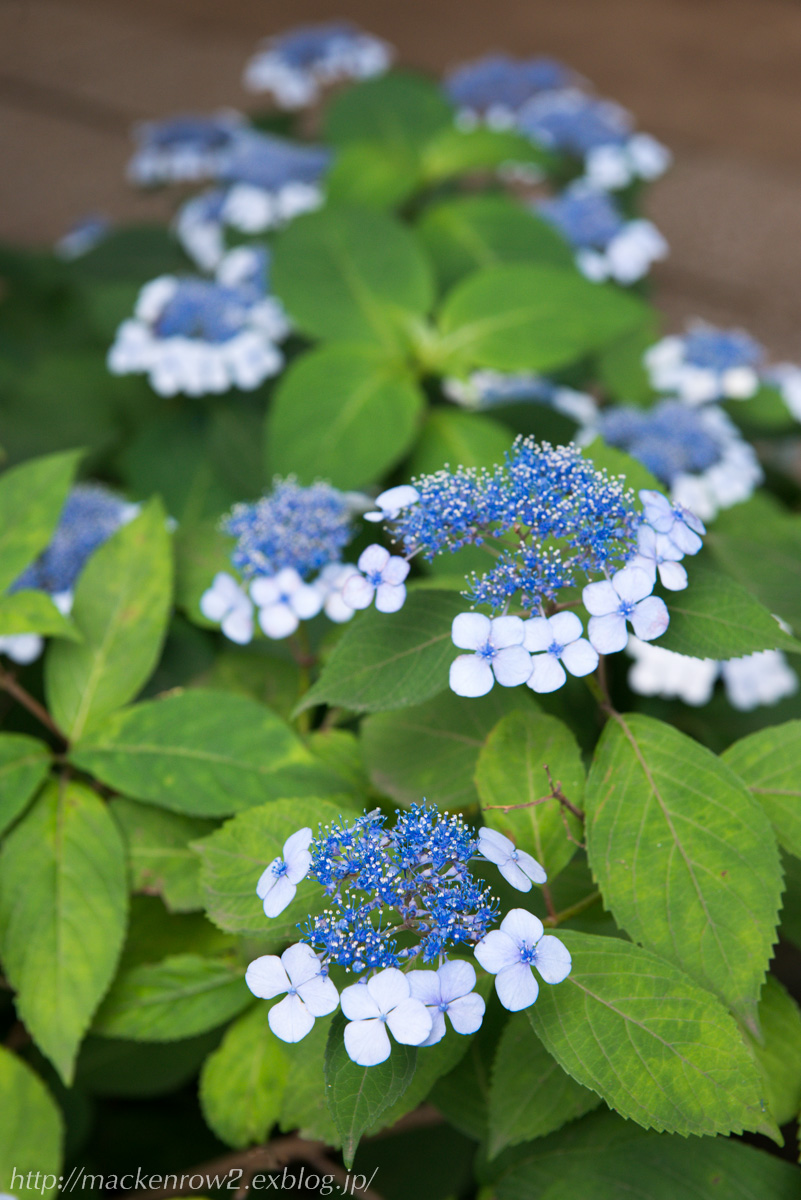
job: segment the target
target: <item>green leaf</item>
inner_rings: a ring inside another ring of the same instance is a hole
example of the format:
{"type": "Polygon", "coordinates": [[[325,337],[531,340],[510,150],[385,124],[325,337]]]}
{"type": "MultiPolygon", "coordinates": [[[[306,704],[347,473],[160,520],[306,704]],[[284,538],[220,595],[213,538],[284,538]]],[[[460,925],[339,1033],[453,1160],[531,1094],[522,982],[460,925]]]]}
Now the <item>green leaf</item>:
{"type": "Polygon", "coordinates": [[[317,682],[305,695],[298,711],[324,702],[360,711],[378,711],[418,704],[448,687],[448,668],[455,654],[451,634],[452,620],[466,605],[460,596],[433,590],[421,589],[411,593],[400,612],[388,616],[373,609],[358,617],[346,630],[335,646],[317,682]]]}
{"type": "Polygon", "coordinates": [[[4,1114],[0,1126],[0,1192],[6,1195],[19,1195],[27,1186],[19,1181],[33,1171],[37,1181],[36,1192],[40,1197],[55,1197],[62,1155],[63,1125],[59,1108],[37,1074],[23,1061],[4,1047],[0,1047],[0,1110],[4,1114]],[[39,1172],[44,1176],[39,1184],[39,1172]]]}
{"type": "Polygon", "coordinates": [[[220,571],[236,576],[231,564],[231,554],[234,544],[232,537],[223,533],[215,520],[179,528],[175,540],[176,575],[175,588],[175,601],[177,606],[185,610],[193,623],[209,628],[218,628],[219,623],[211,621],[200,612],[199,604],[203,593],[211,587],[215,576],[220,571]]]}
{"type": "MultiPolygon", "coordinates": [[[[417,226],[417,234],[431,258],[441,287],[448,288],[476,269],[506,263],[544,263],[573,272],[573,253],[559,233],[549,224],[509,197],[501,195],[479,195],[447,200],[427,210],[417,226]]],[[[466,137],[452,132],[451,137],[466,137]]]]}
{"type": "Polygon", "coordinates": [[[642,303],[616,288],[590,283],[574,270],[560,269],[555,266],[531,263],[487,267],[467,277],[446,296],[440,315],[441,342],[437,350],[448,369],[465,369],[470,366],[487,367],[504,371],[552,369],[569,364],[604,345],[642,320],[642,303]]]}
{"type": "Polygon", "coordinates": [[[722,759],[740,778],[768,815],[781,845],[792,854],[801,858],[801,721],[795,720],[760,730],[736,742],[723,753],[722,759]]]}
{"type": "Polygon", "coordinates": [[[495,1180],[491,1194],[498,1200],[601,1200],[677,1200],[678,1196],[694,1200],[794,1200],[798,1192],[799,1172],[793,1165],[733,1139],[709,1138],[691,1141],[644,1131],[608,1112],[599,1112],[514,1152],[495,1180]]]}
{"type": "Polygon", "coordinates": [[[220,1046],[206,1060],[200,1077],[199,1098],[206,1122],[222,1141],[238,1149],[266,1141],[270,1130],[279,1118],[290,1065],[281,1043],[270,1030],[267,1020],[267,1006],[261,1003],[242,1015],[228,1029],[220,1046]]]}
{"type": "Polygon", "coordinates": [[[202,1033],[224,1023],[250,1005],[253,999],[245,984],[243,969],[223,959],[208,958],[195,954],[179,954],[165,958],[162,962],[138,965],[120,973],[96,1016],[92,1032],[104,1036],[156,1042],[177,1040],[202,1033]]]}
{"type": "Polygon", "coordinates": [[[801,1011],[795,1001],[778,980],[768,975],[760,1002],[759,1015],[763,1038],[762,1043],[754,1041],[752,1050],[763,1073],[770,1111],[778,1126],[783,1126],[798,1116],[801,1109],[801,1011]]]}
{"type": "Polygon", "coordinates": [[[689,976],[721,997],[740,1017],[756,1028],[756,1007],[774,941],[782,884],[778,850],[768,819],[731,769],[704,747],[671,726],[640,714],[617,716],[607,724],[595,755],[586,793],[588,855],[593,874],[616,921],[635,940],[679,965],[689,976]]]}
{"type": "Polygon", "coordinates": [[[0,835],[21,814],[48,774],[50,763],[50,753],[48,747],[37,739],[20,734],[2,733],[0,737],[0,835]]]}
{"type": "Polygon", "coordinates": [[[479,804],[473,777],[479,753],[489,732],[500,718],[528,701],[512,690],[499,687],[466,705],[462,698],[449,691],[421,705],[368,717],[361,725],[361,738],[365,762],[375,787],[405,807],[420,802],[423,796],[450,812],[479,804]]]}
{"type": "Polygon", "coordinates": [[[699,562],[688,564],[689,586],[685,591],[671,594],[669,599],[670,625],[659,641],[659,646],[686,655],[700,658],[729,659],[768,649],[780,649],[794,653],[801,653],[801,643],[783,631],[774,617],[740,583],[713,567],[699,562]]]}
{"type": "Polygon", "coordinates": [[[337,787],[337,777],[317,762],[284,721],[265,707],[246,697],[194,688],[136,705],[105,719],[74,748],[72,762],[128,796],[193,816],[206,817],[226,816],[296,790],[299,785],[337,787]]]}
{"type": "Polygon", "coordinates": [[[213,822],[163,811],[121,797],[110,801],[110,810],[122,829],[127,843],[131,870],[131,882],[133,891],[160,895],[170,912],[184,912],[201,909],[203,905],[203,895],[200,883],[200,859],[189,847],[190,841],[206,836],[214,830],[213,822]]]}
{"type": "Polygon", "coordinates": [[[146,682],[158,661],[166,630],[171,599],[172,567],[170,541],[161,504],[152,500],[137,518],[120,529],[94,554],[78,580],[72,617],[83,640],[80,644],[57,641],[50,646],[45,661],[45,681],[50,710],[59,726],[75,741],[99,719],[131,700],[146,682]]]}
{"type": "Polygon", "coordinates": [[[720,513],[704,539],[720,566],[747,588],[766,606],[801,631],[801,517],[788,512],[771,496],[763,490],[757,493],[746,503],[720,513]],[[754,570],[754,562],[759,562],[759,570],[754,570]]]}
{"type": "Polygon", "coordinates": [[[123,280],[144,284],[157,275],[185,271],[189,264],[174,234],[163,225],[149,224],[130,224],[109,231],[98,244],[69,265],[71,272],[87,281],[114,281],[123,280]]]}
{"type": "Polygon", "coordinates": [[[0,597],[0,636],[24,634],[38,634],[42,636],[55,636],[72,640],[80,640],[80,635],[71,621],[60,612],[47,593],[35,590],[21,590],[0,597]]]}
{"type": "Polygon", "coordinates": [[[330,1025],[325,1061],[325,1091],[327,1103],[341,1137],[343,1157],[347,1168],[351,1169],[359,1141],[365,1130],[376,1124],[381,1115],[399,1098],[410,1084],[414,1075],[417,1055],[416,1048],[393,1042],[390,1057],[384,1062],[372,1067],[362,1067],[351,1061],[345,1049],[343,1037],[346,1021],[341,1013],[337,1011],[330,1025]]]}
{"type": "Polygon", "coordinates": [[[307,825],[316,832],[318,824],[338,821],[342,815],[348,816],[348,804],[305,796],[278,800],[238,815],[208,837],[194,844],[202,862],[201,880],[205,891],[208,915],[219,927],[230,932],[259,934],[278,946],[296,934],[296,924],[310,915],[311,907],[319,899],[321,909],[324,901],[318,889],[309,891],[310,885],[300,885],[295,898],[280,917],[266,920],[255,887],[265,867],[282,853],[283,844],[292,833],[307,825]]]}
{"type": "Polygon", "coordinates": [[[422,147],[431,137],[453,124],[453,110],[437,83],[424,76],[405,71],[394,71],[359,84],[340,93],[328,107],[324,124],[327,138],[338,147],[352,142],[375,141],[391,146],[422,147]]]}
{"type": "Polygon", "coordinates": [[[597,366],[599,380],[611,397],[628,405],[634,404],[647,407],[652,403],[653,391],[648,373],[643,360],[646,350],[658,340],[659,330],[655,314],[648,312],[641,324],[603,348],[598,357],[597,366]]]}
{"type": "Polygon", "coordinates": [[[297,1130],[300,1137],[321,1141],[330,1146],[338,1147],[340,1143],[337,1128],[326,1104],[321,1103],[324,1092],[324,1067],[329,1021],[319,1018],[310,1033],[299,1043],[286,1045],[283,1049],[289,1063],[289,1074],[284,1092],[279,1124],[282,1133],[297,1130]]]}
{"type": "Polygon", "coordinates": [[[581,840],[582,831],[580,821],[552,797],[547,767],[555,784],[575,807],[582,808],[585,776],[578,746],[572,733],[562,722],[545,714],[516,711],[503,718],[490,734],[478,758],[475,778],[485,824],[510,838],[522,849],[533,855],[552,879],[568,864],[581,840]],[[523,804],[528,806],[503,813],[498,806],[523,804]]]}
{"type": "Polygon", "coordinates": [[[76,1068],[75,1088],[92,1095],[131,1098],[148,1098],[174,1091],[195,1079],[205,1059],[219,1041],[219,1031],[211,1031],[193,1038],[186,1038],[169,1044],[136,1042],[89,1035],[83,1043],[76,1068]]]}
{"type": "Polygon", "coordinates": [[[72,451],[49,455],[11,468],[0,476],[0,591],[4,591],[47,545],[57,524],[80,458],[80,453],[72,451]]]}
{"type": "Polygon", "coordinates": [[[515,1013],[508,1021],[501,1036],[493,1065],[489,1104],[489,1156],[494,1157],[509,1146],[544,1136],[590,1111],[599,1104],[599,1097],[567,1075],[534,1034],[526,1013],[515,1013]]]}
{"type": "Polygon", "coordinates": [[[100,1001],[112,979],[122,945],[127,917],[127,884],[124,845],[117,826],[97,796],[79,783],[49,785],[32,809],[9,834],[0,853],[0,953],[8,979],[16,991],[17,1013],[44,1054],[50,1059],[67,1085],[71,1082],[78,1046],[100,1001]]]}
{"type": "Polygon", "coordinates": [[[336,204],[360,205],[378,210],[393,209],[405,201],[418,188],[420,166],[417,154],[409,147],[401,143],[388,143],[370,140],[350,143],[340,149],[326,178],[326,188],[329,200],[336,204]]]}
{"type": "MultiPolygon", "coordinates": [[[[432,137],[422,149],[422,172],[426,183],[437,183],[466,172],[493,170],[510,163],[530,165],[536,167],[543,166],[550,162],[549,155],[525,137],[510,130],[494,130],[483,124],[467,131],[451,124],[432,137]]],[[[572,261],[569,255],[559,261],[572,261]]]]}
{"type": "Polygon", "coordinates": [[[382,351],[368,346],[330,345],[313,351],[296,360],[281,379],[270,407],[266,427],[266,452],[269,472],[281,475],[295,474],[304,485],[322,477],[341,489],[357,489],[379,480],[391,466],[404,457],[414,440],[425,404],[423,393],[405,368],[388,360],[382,351]]]}
{"type": "Polygon", "coordinates": [[[439,408],[430,412],[414,451],[409,468],[409,476],[415,476],[436,472],[446,466],[487,467],[503,462],[505,453],[510,450],[514,436],[513,432],[500,422],[480,414],[455,411],[439,408]]]}
{"type": "Polygon", "coordinates": [[[274,289],[300,331],[317,338],[333,338],[382,346],[394,353],[406,343],[402,329],[427,312],[434,297],[429,266],[412,234],[403,225],[386,215],[367,208],[329,207],[294,220],[276,240],[271,275],[274,289]]]}
{"type": "Polygon", "coordinates": [[[732,1017],[711,994],[695,985],[676,967],[647,950],[617,939],[560,930],[559,935],[572,955],[573,969],[567,980],[556,986],[542,985],[536,1004],[528,1010],[529,1020],[548,1051],[575,1080],[599,1094],[618,1113],[648,1128],[685,1135],[738,1132],[766,1127],[761,1084],[756,1067],[732,1017]]]}
{"type": "Polygon", "coordinates": [[[245,647],[228,645],[216,655],[211,670],[199,681],[212,690],[224,691],[246,696],[265,705],[284,718],[288,718],[296,702],[300,689],[300,668],[292,658],[277,657],[281,652],[277,645],[265,639],[245,647]],[[273,647],[277,653],[270,652],[273,647]]]}

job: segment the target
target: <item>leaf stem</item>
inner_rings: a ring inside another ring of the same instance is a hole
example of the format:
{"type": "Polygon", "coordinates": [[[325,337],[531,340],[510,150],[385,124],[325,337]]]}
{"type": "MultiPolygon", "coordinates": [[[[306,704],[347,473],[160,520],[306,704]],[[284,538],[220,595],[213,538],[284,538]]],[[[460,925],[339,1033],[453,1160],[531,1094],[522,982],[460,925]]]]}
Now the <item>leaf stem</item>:
{"type": "Polygon", "coordinates": [[[595,890],[573,905],[559,912],[550,913],[543,921],[544,926],[555,927],[571,918],[578,915],[593,905],[601,898],[601,894],[600,890],[595,890]]]}
{"type": "Polygon", "coordinates": [[[58,726],[44,707],[25,689],[19,683],[13,674],[0,669],[0,689],[16,700],[44,725],[53,735],[66,745],[68,744],[68,738],[58,726]]]}

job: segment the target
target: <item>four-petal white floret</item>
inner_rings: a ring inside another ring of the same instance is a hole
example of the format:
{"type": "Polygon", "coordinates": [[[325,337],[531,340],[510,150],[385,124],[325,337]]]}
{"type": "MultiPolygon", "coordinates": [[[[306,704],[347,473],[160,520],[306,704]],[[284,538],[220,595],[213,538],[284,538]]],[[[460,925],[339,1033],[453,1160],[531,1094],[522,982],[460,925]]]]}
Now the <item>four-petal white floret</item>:
{"type": "Polygon", "coordinates": [[[598,652],[583,635],[583,626],[577,615],[570,612],[561,612],[549,618],[541,617],[531,618],[525,622],[524,648],[532,654],[532,672],[527,682],[529,687],[537,693],[547,693],[562,687],[566,681],[566,671],[577,677],[585,676],[594,670],[598,663],[598,652]]]}
{"type": "Polygon", "coordinates": [[[285,998],[268,1012],[268,1023],[273,1033],[283,1041],[293,1043],[300,1041],[312,1030],[315,1018],[328,1015],[336,1009],[339,999],[336,987],[321,969],[319,960],[312,949],[302,942],[289,947],[280,957],[272,955],[262,956],[253,961],[247,969],[245,978],[248,988],[257,998],[268,999],[286,993],[285,998]]]}
{"type": "Polygon", "coordinates": [[[599,653],[609,654],[624,649],[628,638],[627,622],[631,623],[637,637],[644,641],[650,641],[661,635],[669,624],[669,612],[661,599],[651,595],[653,584],[647,572],[638,567],[628,566],[616,572],[610,581],[605,580],[585,585],[582,594],[584,605],[592,615],[588,627],[589,640],[599,653]]]}
{"type": "Polygon", "coordinates": [[[650,525],[641,525],[638,531],[638,552],[628,565],[645,570],[654,586],[657,573],[662,584],[667,590],[676,591],[685,589],[688,584],[687,572],[680,562],[685,553],[673,542],[667,534],[656,532],[650,525]]]}
{"type": "Polygon", "coordinates": [[[488,693],[496,681],[503,686],[510,687],[525,683],[531,674],[531,657],[524,647],[525,625],[520,617],[508,616],[491,619],[479,613],[462,613],[455,617],[452,626],[452,641],[458,647],[474,653],[457,656],[450,668],[450,687],[456,694],[467,697],[478,697],[488,693]]]}
{"type": "Polygon", "coordinates": [[[253,638],[253,604],[245,591],[231,575],[220,571],[215,576],[211,587],[202,594],[199,604],[201,613],[209,620],[220,623],[222,631],[226,637],[238,644],[248,644],[253,638]]]}
{"type": "Polygon", "coordinates": [[[436,970],[413,970],[406,975],[410,985],[412,997],[425,1005],[432,1022],[431,1032],[421,1046],[431,1046],[440,1041],[446,1032],[445,1014],[449,1018],[455,1031],[463,1035],[475,1033],[481,1026],[486,1007],[483,998],[473,990],[476,984],[476,974],[471,964],[461,960],[449,960],[436,970]]]}
{"type": "Polygon", "coordinates": [[[518,849],[510,839],[496,830],[483,826],[478,833],[478,851],[489,861],[497,865],[503,878],[520,892],[527,892],[531,889],[532,883],[543,884],[547,881],[547,874],[539,862],[528,852],[518,849]]]}
{"type": "Polygon", "coordinates": [[[683,554],[696,555],[703,545],[701,536],[706,532],[704,524],[693,512],[681,505],[671,501],[661,493],[645,488],[638,493],[643,506],[645,522],[657,533],[666,535],[683,554]]]}
{"type": "Polygon", "coordinates": [[[385,547],[375,543],[364,549],[358,560],[359,575],[354,575],[343,585],[342,596],[344,603],[353,609],[365,609],[375,600],[376,610],[389,614],[398,611],[404,604],[406,597],[405,580],[410,570],[408,561],[402,557],[391,555],[385,547]]]}
{"type": "Polygon", "coordinates": [[[395,519],[401,511],[411,506],[419,500],[419,491],[411,485],[399,485],[386,490],[377,496],[375,502],[378,511],[365,512],[364,519],[371,522],[390,521],[395,519]]]}
{"type": "Polygon", "coordinates": [[[297,884],[305,878],[311,865],[312,857],[308,849],[313,837],[312,830],[308,827],[304,827],[291,835],[284,844],[282,854],[276,857],[263,871],[258,881],[256,891],[263,903],[265,916],[274,917],[280,914],[294,898],[297,888],[297,884]]]}
{"type": "Polygon", "coordinates": [[[396,968],[389,966],[367,980],[345,988],[340,997],[341,1010],[349,1022],[344,1031],[345,1048],[352,1061],[362,1066],[373,1066],[386,1060],[392,1051],[387,1028],[398,1043],[420,1047],[432,1032],[432,1019],[424,1003],[413,997],[408,976],[396,968]]]}
{"type": "Polygon", "coordinates": [[[556,984],[562,982],[570,972],[572,963],[570,953],[558,938],[545,934],[542,922],[534,915],[523,909],[511,909],[502,922],[499,929],[490,932],[475,946],[475,957],[482,967],[495,976],[495,988],[501,1004],[510,1011],[520,1011],[537,1001],[539,985],[531,970],[534,966],[545,983],[556,984]]]}
{"type": "Polygon", "coordinates": [[[251,584],[250,595],[259,610],[258,617],[260,627],[269,638],[276,640],[288,637],[296,631],[301,620],[309,619],[318,614],[323,605],[323,599],[319,591],[305,582],[294,568],[287,567],[271,577],[259,577],[251,584]]]}

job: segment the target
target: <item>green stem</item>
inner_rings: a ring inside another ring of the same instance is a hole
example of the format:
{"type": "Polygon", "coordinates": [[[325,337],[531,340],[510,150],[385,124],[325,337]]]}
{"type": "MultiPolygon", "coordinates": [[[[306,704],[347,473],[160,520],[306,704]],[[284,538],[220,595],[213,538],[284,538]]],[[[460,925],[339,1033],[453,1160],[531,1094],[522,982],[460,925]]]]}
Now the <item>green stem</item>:
{"type": "Polygon", "coordinates": [[[578,915],[596,903],[601,897],[600,891],[596,890],[573,905],[557,913],[547,916],[543,921],[544,926],[553,927],[558,926],[569,919],[578,915]]]}

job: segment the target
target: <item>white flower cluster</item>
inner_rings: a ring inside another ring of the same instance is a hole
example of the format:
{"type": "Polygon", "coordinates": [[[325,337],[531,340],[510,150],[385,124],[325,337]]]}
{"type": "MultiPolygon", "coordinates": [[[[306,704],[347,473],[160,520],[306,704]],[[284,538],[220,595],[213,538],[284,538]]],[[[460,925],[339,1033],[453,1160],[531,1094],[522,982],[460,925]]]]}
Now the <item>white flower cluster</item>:
{"type": "Polygon", "coordinates": [[[464,408],[471,410],[485,410],[509,404],[540,404],[550,407],[582,425],[593,422],[597,413],[596,401],[590,395],[552,382],[545,377],[531,372],[505,373],[487,369],[472,372],[465,380],[452,377],[443,379],[442,390],[448,399],[464,408]]]}
{"type": "Polygon", "coordinates": [[[583,248],[576,250],[575,263],[584,276],[594,282],[605,282],[611,279],[625,286],[633,284],[646,276],[654,262],[664,259],[668,253],[668,243],[656,226],[648,219],[635,219],[624,223],[619,232],[614,235],[603,249],[583,248]]]}
{"type": "Polygon", "coordinates": [[[629,672],[628,681],[633,691],[640,695],[682,700],[687,705],[704,706],[711,700],[717,679],[722,679],[729,704],[741,711],[750,711],[759,706],[774,704],[798,691],[799,679],[780,650],[768,650],[724,661],[690,657],[630,638],[627,650],[635,660],[629,672]]]}
{"type": "Polygon", "coordinates": [[[244,77],[245,86],[253,91],[270,93],[281,108],[298,109],[314,103],[323,88],[339,80],[349,79],[360,80],[382,74],[391,65],[393,49],[381,39],[363,32],[348,22],[339,21],[324,24],[299,27],[286,34],[267,39],[247,65],[244,77]]]}
{"type": "Polygon", "coordinates": [[[320,207],[323,202],[323,191],[317,184],[300,181],[290,181],[270,189],[247,182],[236,182],[224,191],[216,189],[191,198],[179,209],[174,224],[176,234],[183,247],[201,270],[212,271],[217,269],[226,252],[225,227],[247,235],[259,234],[286,224],[297,216],[320,207]]]}

